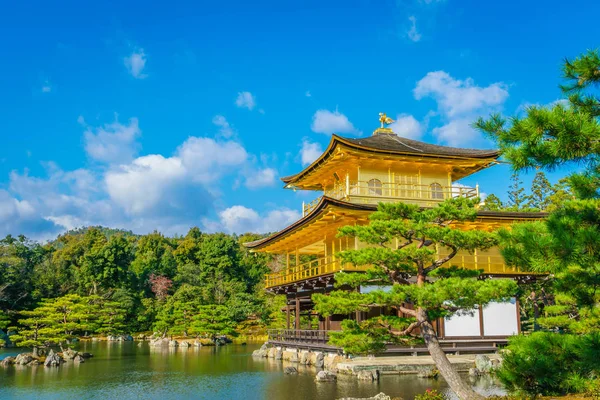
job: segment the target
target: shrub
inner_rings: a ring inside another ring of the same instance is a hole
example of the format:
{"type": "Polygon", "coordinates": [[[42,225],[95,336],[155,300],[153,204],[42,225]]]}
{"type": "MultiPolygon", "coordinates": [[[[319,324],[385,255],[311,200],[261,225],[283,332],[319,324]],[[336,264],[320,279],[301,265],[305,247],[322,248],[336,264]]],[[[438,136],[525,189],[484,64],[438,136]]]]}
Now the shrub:
{"type": "Polygon", "coordinates": [[[600,345],[600,335],[594,334],[584,336],[566,335],[544,332],[538,332],[528,336],[519,336],[511,339],[508,346],[503,355],[502,367],[498,370],[497,374],[502,383],[512,392],[539,395],[557,395],[586,391],[590,381],[600,372],[600,362],[598,353],[600,345]]]}
{"type": "Polygon", "coordinates": [[[441,393],[436,390],[432,389],[427,389],[425,393],[415,396],[414,400],[446,400],[446,397],[441,393]]]}

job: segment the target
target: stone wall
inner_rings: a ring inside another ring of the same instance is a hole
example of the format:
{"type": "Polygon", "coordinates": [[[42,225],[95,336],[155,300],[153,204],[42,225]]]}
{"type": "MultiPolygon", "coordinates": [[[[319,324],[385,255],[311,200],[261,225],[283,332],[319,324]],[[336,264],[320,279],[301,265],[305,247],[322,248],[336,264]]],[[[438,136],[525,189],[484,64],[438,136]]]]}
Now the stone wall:
{"type": "Polygon", "coordinates": [[[253,356],[258,357],[264,357],[289,363],[310,366],[331,371],[337,371],[337,364],[346,360],[347,358],[336,353],[308,350],[289,347],[271,346],[266,343],[260,349],[253,352],[253,356]]]}

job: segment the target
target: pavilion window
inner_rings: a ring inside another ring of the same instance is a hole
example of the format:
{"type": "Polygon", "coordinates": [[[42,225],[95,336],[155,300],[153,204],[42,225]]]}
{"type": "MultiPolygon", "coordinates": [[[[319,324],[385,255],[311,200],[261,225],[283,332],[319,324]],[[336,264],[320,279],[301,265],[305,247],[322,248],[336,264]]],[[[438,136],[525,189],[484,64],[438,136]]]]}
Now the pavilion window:
{"type": "Polygon", "coordinates": [[[430,185],[431,193],[431,199],[439,200],[443,200],[444,199],[444,195],[442,186],[438,183],[433,183],[430,185]]]}
{"type": "Polygon", "coordinates": [[[381,196],[382,194],[382,184],[380,180],[376,179],[371,179],[368,183],[368,187],[369,193],[370,195],[374,195],[381,196]]]}

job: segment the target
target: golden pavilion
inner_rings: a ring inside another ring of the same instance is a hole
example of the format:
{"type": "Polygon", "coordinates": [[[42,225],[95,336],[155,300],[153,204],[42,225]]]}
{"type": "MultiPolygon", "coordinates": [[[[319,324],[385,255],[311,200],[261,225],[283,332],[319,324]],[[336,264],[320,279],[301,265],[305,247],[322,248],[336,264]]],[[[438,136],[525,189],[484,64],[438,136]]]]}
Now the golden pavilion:
{"type": "MultiPolygon", "coordinates": [[[[466,187],[457,181],[498,163],[499,154],[498,150],[484,150],[439,146],[398,136],[389,128],[383,127],[391,121],[385,114],[380,114],[381,127],[365,138],[349,138],[333,135],[327,148],[315,161],[297,174],[282,178],[286,189],[318,191],[324,193],[318,199],[302,206],[302,218],[284,229],[263,239],[246,244],[252,251],[276,254],[283,261],[280,269],[266,276],[266,291],[287,295],[287,327],[300,332],[300,315],[312,315],[311,294],[326,293],[333,289],[335,274],[340,271],[361,273],[365,268],[342,263],[335,254],[340,251],[360,248],[365,245],[356,239],[335,237],[339,228],[346,225],[367,224],[369,214],[375,211],[379,202],[401,202],[417,204],[425,208],[434,206],[446,199],[460,196],[470,198],[479,197],[479,187],[466,187]]],[[[471,338],[506,337],[519,331],[518,303],[514,301],[509,304],[491,304],[472,318],[455,317],[437,324],[440,337],[471,338]]],[[[493,277],[518,277],[527,275],[506,265],[497,248],[492,250],[458,253],[449,263],[465,268],[483,270],[485,275],[493,277]]],[[[491,231],[518,221],[543,218],[543,213],[479,211],[476,221],[456,225],[455,229],[491,231]]],[[[319,330],[324,331],[340,329],[340,322],[350,317],[346,315],[319,319],[319,330]]],[[[370,312],[351,316],[359,320],[372,316],[370,312]]]]}

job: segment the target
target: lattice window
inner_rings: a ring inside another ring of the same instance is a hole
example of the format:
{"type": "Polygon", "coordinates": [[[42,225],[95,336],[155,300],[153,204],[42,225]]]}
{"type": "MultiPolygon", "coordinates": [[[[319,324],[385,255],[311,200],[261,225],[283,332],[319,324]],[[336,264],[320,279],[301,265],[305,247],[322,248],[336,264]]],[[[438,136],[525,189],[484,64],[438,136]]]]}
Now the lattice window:
{"type": "Polygon", "coordinates": [[[381,196],[382,194],[382,184],[380,180],[376,179],[371,179],[368,183],[369,195],[374,195],[381,196]]]}
{"type": "Polygon", "coordinates": [[[439,200],[443,200],[444,199],[444,195],[442,186],[438,183],[433,183],[430,185],[431,191],[431,199],[439,200]]]}

